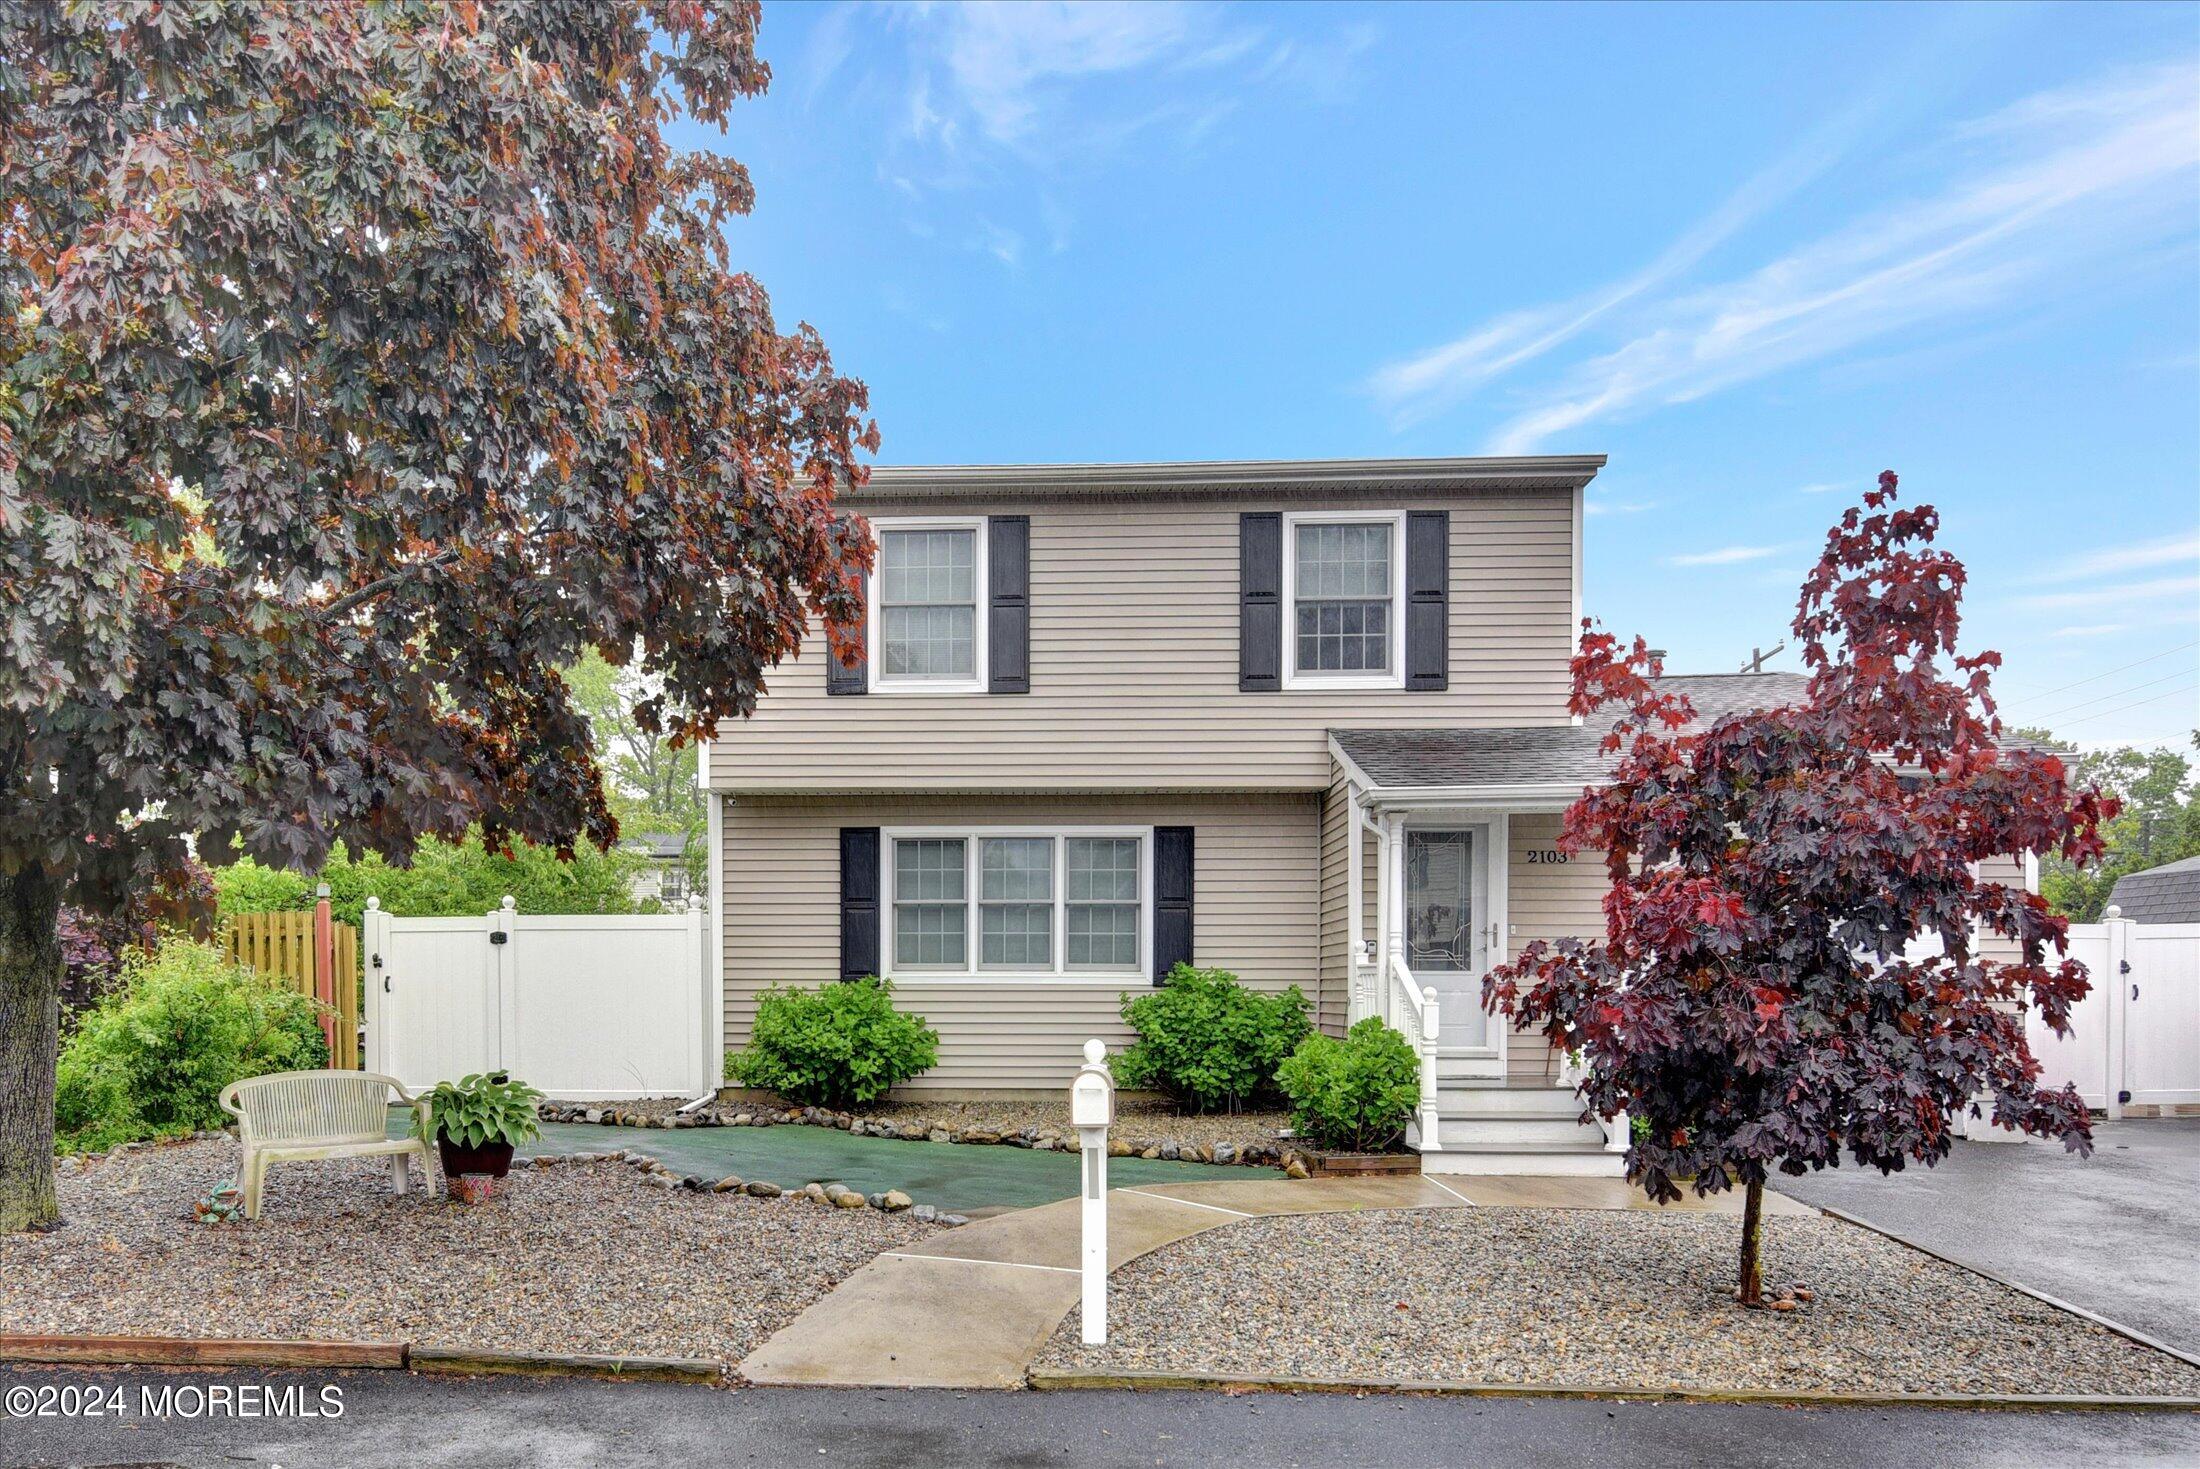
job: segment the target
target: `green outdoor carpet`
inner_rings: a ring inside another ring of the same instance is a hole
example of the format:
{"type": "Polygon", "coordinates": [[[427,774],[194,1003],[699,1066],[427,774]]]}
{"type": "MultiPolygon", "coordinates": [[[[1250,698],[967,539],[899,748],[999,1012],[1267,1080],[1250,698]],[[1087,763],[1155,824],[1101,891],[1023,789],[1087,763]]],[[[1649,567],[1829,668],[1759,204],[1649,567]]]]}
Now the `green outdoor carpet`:
{"type": "MultiPolygon", "coordinates": [[[[899,1188],[916,1201],[957,1213],[1031,1207],[1074,1196],[1079,1188],[1079,1155],[994,1145],[940,1144],[854,1136],[834,1129],[795,1125],[669,1129],[545,1123],[539,1140],[521,1150],[521,1156],[624,1150],[652,1155],[680,1173],[716,1178],[732,1174],[794,1190],[812,1182],[836,1181],[865,1194],[899,1188]]],[[[1262,1175],[1241,1167],[1113,1157],[1107,1169],[1111,1186],[1222,1180],[1262,1175]]]]}

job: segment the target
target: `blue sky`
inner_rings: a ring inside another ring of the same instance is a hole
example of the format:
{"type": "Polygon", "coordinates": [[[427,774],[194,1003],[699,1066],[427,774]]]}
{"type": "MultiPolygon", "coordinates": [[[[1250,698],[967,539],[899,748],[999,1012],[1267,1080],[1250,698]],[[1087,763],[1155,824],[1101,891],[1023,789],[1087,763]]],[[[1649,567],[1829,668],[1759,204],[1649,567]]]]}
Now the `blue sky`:
{"type": "Polygon", "coordinates": [[[730,135],[688,131],[751,167],[759,206],[731,231],[737,263],[767,284],[782,321],[816,324],[843,369],[869,382],[888,463],[1599,452],[1612,462],[1591,490],[1586,601],[1615,631],[1645,633],[1683,671],[1721,670],[1782,639],[1798,581],[1830,519],[1884,467],[1945,514],[1945,542],[1971,565],[1966,644],[2003,650],[2006,715],[2089,743],[2183,741],[2200,711],[2200,6],[1732,7],[1145,5],[766,6],[762,48],[776,75],[769,96],[737,109],[730,135]]]}

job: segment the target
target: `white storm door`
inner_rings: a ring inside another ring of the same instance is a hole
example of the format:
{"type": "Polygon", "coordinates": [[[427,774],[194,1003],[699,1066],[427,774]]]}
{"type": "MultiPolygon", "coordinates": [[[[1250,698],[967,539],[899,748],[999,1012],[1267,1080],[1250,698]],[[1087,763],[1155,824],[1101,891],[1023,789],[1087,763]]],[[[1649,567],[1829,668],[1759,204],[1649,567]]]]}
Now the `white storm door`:
{"type": "Polygon", "coordinates": [[[1482,1007],[1482,977],[1488,966],[1485,828],[1408,828],[1406,833],[1405,920],[1406,963],[1417,983],[1436,994],[1440,1015],[1438,1055],[1447,1075],[1497,1074],[1502,1060],[1490,1034],[1490,1019],[1482,1007]]]}

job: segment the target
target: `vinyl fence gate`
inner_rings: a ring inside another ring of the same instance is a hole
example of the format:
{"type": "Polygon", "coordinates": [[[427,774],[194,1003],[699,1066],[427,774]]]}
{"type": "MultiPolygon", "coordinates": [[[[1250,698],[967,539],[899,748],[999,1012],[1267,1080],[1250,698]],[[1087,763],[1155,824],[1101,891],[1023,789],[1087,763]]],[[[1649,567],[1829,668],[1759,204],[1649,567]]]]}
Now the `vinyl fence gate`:
{"type": "Polygon", "coordinates": [[[2070,1037],[2056,1037],[2033,1012],[2028,1021],[2028,1042],[2043,1068],[2042,1082],[2055,1086],[2073,1082],[2088,1105],[2120,1118],[2128,1107],[2168,1110],[2200,1107],[2200,924],[2137,924],[2112,915],[2108,922],[2069,927],[2069,953],[2086,965],[2093,981],[2088,995],[2072,1009],[2070,1037]]]}
{"type": "Polygon", "coordinates": [[[718,1086],[722,1068],[720,1002],[709,988],[710,966],[704,963],[705,916],[700,907],[658,915],[534,915],[518,913],[509,897],[501,909],[478,918],[399,918],[370,901],[363,928],[368,1070],[393,1075],[410,1089],[501,1069],[555,1098],[585,1101],[699,1095],[718,1086]]]}

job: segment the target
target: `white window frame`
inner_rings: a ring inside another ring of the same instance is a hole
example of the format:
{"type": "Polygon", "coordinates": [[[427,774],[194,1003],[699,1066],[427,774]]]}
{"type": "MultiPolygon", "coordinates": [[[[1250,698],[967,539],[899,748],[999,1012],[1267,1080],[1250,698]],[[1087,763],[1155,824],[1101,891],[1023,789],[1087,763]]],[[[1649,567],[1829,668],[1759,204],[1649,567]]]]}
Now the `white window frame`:
{"type": "Polygon", "coordinates": [[[884,978],[914,984],[1032,984],[1087,985],[1121,989],[1150,984],[1152,975],[1154,846],[1153,826],[1029,825],[962,825],[882,828],[880,841],[881,959],[884,978]],[[1051,949],[1054,965],[1050,970],[980,968],[980,842],[986,838],[1050,838],[1053,842],[1054,911],[1051,949]],[[1080,970],[1067,968],[1066,840],[1083,837],[1136,839],[1139,843],[1139,958],[1136,970],[1080,970]],[[895,843],[902,840],[964,840],[965,848],[966,957],[963,967],[901,966],[896,961],[895,843]]]}
{"type": "Polygon", "coordinates": [[[990,591],[986,516],[873,518],[870,523],[880,549],[865,583],[867,691],[876,694],[933,694],[986,693],[989,688],[989,658],[988,635],[990,591]],[[974,677],[967,679],[924,679],[883,676],[883,606],[880,597],[886,531],[941,530],[970,530],[974,540],[974,677]]]}
{"type": "Polygon", "coordinates": [[[1404,643],[1406,606],[1405,547],[1406,511],[1339,510],[1286,513],[1283,518],[1282,588],[1283,687],[1334,690],[1404,689],[1405,683],[1404,643]],[[1300,670],[1298,666],[1296,543],[1300,525],[1335,524],[1386,524],[1390,529],[1391,611],[1387,670],[1382,672],[1300,670]]]}

